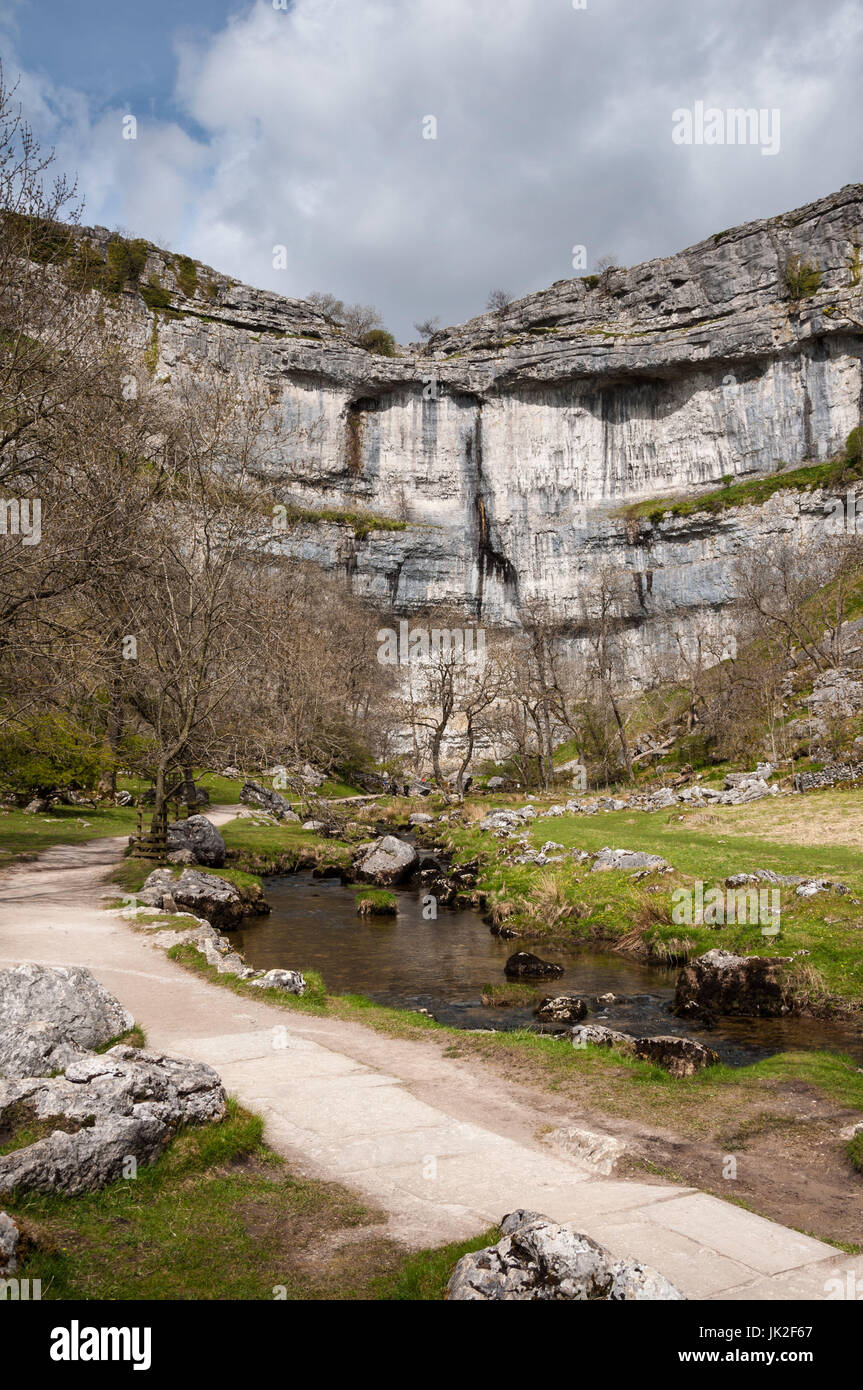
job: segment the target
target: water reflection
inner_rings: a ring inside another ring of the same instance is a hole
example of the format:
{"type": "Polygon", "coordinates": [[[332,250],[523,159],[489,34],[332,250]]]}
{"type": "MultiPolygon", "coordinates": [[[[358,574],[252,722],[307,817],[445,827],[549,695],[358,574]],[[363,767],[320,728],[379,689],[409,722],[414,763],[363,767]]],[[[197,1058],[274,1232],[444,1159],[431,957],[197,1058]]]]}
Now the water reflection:
{"type": "MultiPolygon", "coordinates": [[[[479,1000],[484,984],[504,984],[504,961],[521,943],[493,938],[478,912],[441,910],[435,922],[423,919],[420,895],[410,890],[400,890],[396,917],[359,918],[355,910],[355,892],[336,880],[315,879],[308,870],[296,874],[264,880],[264,890],[273,910],[270,916],[250,919],[246,928],[231,934],[251,965],[260,968],[282,967],[319,970],[332,993],[361,993],[378,1003],[404,1008],[426,1008],[441,1022],[460,1027],[505,1029],[536,1024],[531,1008],[485,1008],[479,1000]]],[[[859,1033],[823,1022],[804,1019],[724,1019],[710,1032],[674,1018],[668,1011],[678,971],[642,965],[615,953],[544,943],[527,947],[565,966],[562,979],[538,988],[538,996],[544,993],[575,993],[593,997],[611,992],[624,998],[607,1006],[593,1005],[588,1019],[625,1032],[647,1035],[671,1033],[698,1038],[717,1050],[724,1061],[736,1066],[790,1048],[822,1048],[849,1053],[863,1062],[863,1038],[859,1033]]]]}

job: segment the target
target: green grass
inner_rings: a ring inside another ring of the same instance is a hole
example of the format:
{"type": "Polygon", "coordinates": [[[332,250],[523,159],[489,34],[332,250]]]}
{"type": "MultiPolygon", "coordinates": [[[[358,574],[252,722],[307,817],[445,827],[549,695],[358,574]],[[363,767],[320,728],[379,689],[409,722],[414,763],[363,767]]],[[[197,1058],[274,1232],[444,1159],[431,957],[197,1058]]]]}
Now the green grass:
{"type": "Polygon", "coordinates": [[[863,1174],[863,1130],[852,1138],[848,1143],[846,1149],[846,1153],[856,1171],[863,1174]]]}
{"type": "Polygon", "coordinates": [[[316,794],[323,798],[335,799],[355,796],[364,794],[360,789],[340,780],[326,779],[316,794]]]}
{"type": "Polygon", "coordinates": [[[844,457],[817,464],[808,464],[791,470],[777,472],[766,477],[731,484],[699,496],[671,497],[660,499],[647,499],[622,507],[615,515],[626,518],[645,518],[653,522],[660,522],[666,513],[679,517],[706,511],[716,513],[732,507],[762,504],[777,492],[785,490],[803,491],[832,488],[843,488],[861,476],[860,467],[849,467],[844,457]]]}
{"type": "Polygon", "coordinates": [[[538,845],[551,838],[567,847],[577,847],[592,851],[608,846],[643,850],[661,855],[683,873],[702,879],[729,875],[761,867],[788,874],[794,873],[835,878],[845,876],[863,888],[863,863],[858,849],[830,844],[812,848],[723,832],[720,808],[716,821],[707,826],[687,827],[688,812],[682,807],[655,812],[618,811],[586,816],[567,816],[546,820],[530,829],[530,837],[538,845]]]}
{"type": "Polygon", "coordinates": [[[490,1007],[528,1007],[533,1004],[537,1004],[542,996],[548,992],[548,988],[524,982],[485,982],[481,988],[481,998],[484,1005],[490,1007]]]}
{"type": "Polygon", "coordinates": [[[604,1047],[573,1048],[564,1038],[538,1034],[526,1029],[472,1034],[462,1032],[453,1045],[453,1055],[516,1059],[523,1067],[519,1074],[548,1089],[564,1091],[583,1104],[600,1103],[604,1113],[660,1123],[685,1134],[707,1133],[722,1121],[737,1131],[751,1106],[762,1109],[772,1089],[781,1089],[791,1083],[801,1083],[820,1090],[839,1106],[863,1111],[863,1076],[853,1058],[824,1051],[792,1051],[780,1053],[744,1067],[712,1066],[687,1079],[673,1078],[659,1067],[604,1047]]]}
{"type": "Polygon", "coordinates": [[[292,822],[276,825],[256,825],[246,818],[234,820],[221,830],[231,861],[251,872],[266,873],[290,872],[301,866],[318,864],[342,868],[347,868],[354,856],[354,846],[346,841],[321,837],[316,831],[303,831],[298,823],[292,822]]]}
{"type": "Polygon", "coordinates": [[[500,1238],[500,1228],[494,1228],[468,1241],[453,1243],[435,1250],[419,1252],[408,1257],[397,1273],[384,1276],[372,1284],[372,1295],[375,1299],[389,1301],[439,1301],[445,1298],[447,1284],[455,1266],[462,1256],[496,1243],[500,1238]]]}
{"type": "MultiPolygon", "coordinates": [[[[227,779],[216,773],[208,772],[197,776],[197,785],[208,791],[211,805],[234,805],[240,803],[240,795],[243,784],[243,779],[227,779]]],[[[200,809],[206,815],[206,805],[200,809]]]]}
{"type": "Polygon", "coordinates": [[[129,835],[135,831],[136,813],[133,808],[107,807],[94,810],[85,807],[61,805],[43,814],[26,814],[20,810],[0,810],[0,867],[15,860],[36,855],[53,845],[68,844],[82,844],[97,838],[129,835]]]}
{"type": "Polygon", "coordinates": [[[390,890],[364,887],[355,890],[357,913],[361,915],[396,915],[398,904],[398,896],[390,890]]]}
{"type": "MultiPolygon", "coordinates": [[[[526,936],[598,943],[626,941],[658,962],[679,960],[719,946],[743,954],[786,955],[798,949],[810,952],[803,964],[794,967],[791,982],[804,1002],[808,1001],[819,1013],[836,1012],[845,1000],[857,1007],[863,998],[863,863],[858,849],[831,843],[805,846],[723,831],[722,809],[705,812],[674,809],[649,813],[624,810],[590,816],[563,816],[533,824],[523,831],[537,848],[548,839],[593,852],[605,846],[645,851],[663,856],[677,872],[672,876],[656,875],[638,884],[629,873],[599,872],[568,859],[548,867],[506,865],[497,857],[501,842],[471,826],[448,830],[444,843],[458,861],[481,858],[479,885],[493,912],[526,936]],[[792,887],[780,890],[782,935],[774,940],[762,938],[760,925],[734,924],[717,927],[674,922],[672,892],[701,879],[707,889],[733,874],[758,868],[845,882],[852,891],[845,895],[829,893],[806,899],[797,898],[792,887]],[[711,820],[700,825],[687,820],[707,814],[711,820]]],[[[859,793],[827,794],[856,805],[859,793]]],[[[484,801],[484,808],[503,798],[484,801]]]]}
{"type": "Polygon", "coordinates": [[[319,973],[300,967],[307,984],[307,991],[300,997],[275,988],[256,988],[232,974],[220,973],[191,945],[179,944],[170,949],[167,953],[171,959],[202,976],[211,982],[247,998],[254,998],[301,1012],[319,1013],[326,1011],[326,994],[323,980],[319,973]]]}
{"type": "Polygon", "coordinates": [[[310,509],[292,506],[286,506],[286,515],[282,518],[286,525],[313,524],[335,524],[351,529],[356,539],[364,539],[371,531],[404,531],[408,525],[405,521],[358,511],[328,508],[310,509]]]}

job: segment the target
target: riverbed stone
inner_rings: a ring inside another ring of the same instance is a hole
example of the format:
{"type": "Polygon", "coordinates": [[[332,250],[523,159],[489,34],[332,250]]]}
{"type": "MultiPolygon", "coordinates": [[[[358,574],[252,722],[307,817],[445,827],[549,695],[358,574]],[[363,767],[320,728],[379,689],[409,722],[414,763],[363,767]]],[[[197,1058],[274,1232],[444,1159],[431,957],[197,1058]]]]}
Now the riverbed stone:
{"type": "Polygon", "coordinates": [[[504,1234],[498,1243],[460,1259],[448,1283],[447,1298],[456,1301],[629,1301],[640,1298],[678,1300],[684,1297],[661,1274],[635,1261],[615,1261],[608,1251],[589,1237],[529,1211],[517,1211],[504,1218],[501,1227],[504,1234]]]}
{"type": "Polygon", "coordinates": [[[633,1054],[636,1041],[634,1037],[599,1024],[579,1024],[572,1028],[568,1035],[573,1047],[580,1049],[589,1045],[609,1048],[615,1047],[633,1054]]]}
{"type": "Polygon", "coordinates": [[[226,855],[225,842],[218,829],[204,815],[194,815],[187,818],[169,823],[167,830],[167,842],[168,852],[192,851],[196,863],[209,867],[223,867],[226,855]]]}
{"type": "Polygon", "coordinates": [[[557,963],[548,962],[529,952],[519,951],[508,958],[504,967],[505,974],[510,978],[521,979],[556,979],[563,975],[564,967],[557,963]]]}
{"type": "Polygon", "coordinates": [[[0,1077],[44,1076],[129,1030],[134,1022],[132,1015],[83,967],[52,967],[35,964],[25,964],[0,972],[0,1077]]]}
{"type": "Polygon", "coordinates": [[[682,1078],[689,1077],[710,1066],[718,1064],[719,1056],[716,1051],[695,1040],[672,1035],[663,1035],[635,1039],[635,1056],[660,1066],[673,1077],[682,1078]]]}
{"type": "Polygon", "coordinates": [[[359,880],[386,887],[403,882],[411,876],[419,862],[419,854],[414,846],[392,835],[385,835],[363,847],[354,864],[354,872],[359,880]]]}
{"type": "Polygon", "coordinates": [[[793,1011],[793,998],[783,977],[784,968],[791,962],[789,957],[744,957],[716,948],[688,963],[678,977],[672,1011],[679,1016],[726,1015],[777,1017],[786,1015],[793,1011]]]}
{"type": "Polygon", "coordinates": [[[572,995],[546,996],[541,1000],[535,1012],[537,1019],[543,1022],[549,1022],[572,1025],[577,1023],[586,1016],[588,1009],[586,1001],[579,996],[572,995]]]}

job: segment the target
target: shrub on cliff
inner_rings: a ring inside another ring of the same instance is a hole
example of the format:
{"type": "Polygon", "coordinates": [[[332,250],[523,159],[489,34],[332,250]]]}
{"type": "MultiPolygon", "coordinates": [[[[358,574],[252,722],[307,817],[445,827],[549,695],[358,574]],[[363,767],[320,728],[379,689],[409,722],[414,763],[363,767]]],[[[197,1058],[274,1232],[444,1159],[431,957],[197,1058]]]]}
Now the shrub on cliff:
{"type": "Polygon", "coordinates": [[[392,334],[381,328],[375,328],[365,334],[362,340],[362,345],[369,351],[383,356],[392,357],[396,356],[396,343],[392,334]]]}
{"type": "Polygon", "coordinates": [[[104,276],[106,288],[110,291],[121,292],[129,283],[136,285],[146,263],[148,251],[148,243],[143,239],[130,240],[118,236],[110,241],[107,248],[107,260],[104,276]]]}
{"type": "Polygon", "coordinates": [[[790,300],[796,301],[816,293],[820,287],[821,279],[821,269],[816,265],[802,260],[798,254],[790,254],[786,262],[785,271],[785,281],[790,300]]]}
{"type": "Polygon", "coordinates": [[[863,426],[857,426],[852,429],[846,440],[845,459],[846,464],[850,466],[859,466],[863,461],[863,426]]]}

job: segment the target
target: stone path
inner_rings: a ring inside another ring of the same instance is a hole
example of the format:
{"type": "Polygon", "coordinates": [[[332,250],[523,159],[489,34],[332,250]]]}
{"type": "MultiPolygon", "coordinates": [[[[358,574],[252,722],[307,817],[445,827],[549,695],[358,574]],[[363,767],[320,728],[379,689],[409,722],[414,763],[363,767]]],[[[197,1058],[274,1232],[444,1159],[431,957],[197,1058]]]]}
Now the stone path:
{"type": "MultiPolygon", "coordinates": [[[[228,1090],[265,1118],[267,1141],[301,1174],[343,1182],[389,1214],[389,1234],[414,1246],[429,1246],[478,1234],[516,1207],[532,1208],[589,1234],[617,1255],[638,1258],[658,1269],[692,1299],[822,1299],[853,1270],[857,1286],[863,1288],[863,1258],[844,1255],[835,1248],[688,1187],[601,1177],[548,1147],[536,1135],[544,1119],[516,1092],[499,1093],[481,1067],[469,1061],[444,1057],[434,1043],[395,1039],[346,1021],[292,1013],[227,991],[183,970],[115,914],[100,909],[105,873],[123,852],[123,839],[56,848],[0,877],[0,969],[25,961],[86,965],[135,1014],[152,1048],[208,1062],[218,1069],[228,1090]]],[[[221,825],[235,813],[231,808],[209,813],[221,825]]]]}

